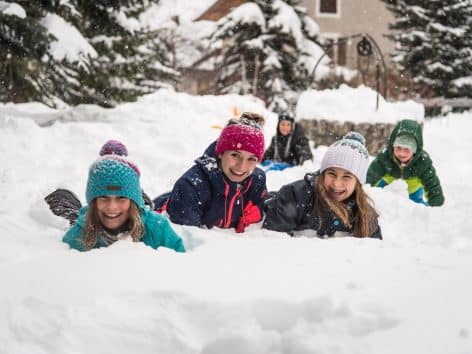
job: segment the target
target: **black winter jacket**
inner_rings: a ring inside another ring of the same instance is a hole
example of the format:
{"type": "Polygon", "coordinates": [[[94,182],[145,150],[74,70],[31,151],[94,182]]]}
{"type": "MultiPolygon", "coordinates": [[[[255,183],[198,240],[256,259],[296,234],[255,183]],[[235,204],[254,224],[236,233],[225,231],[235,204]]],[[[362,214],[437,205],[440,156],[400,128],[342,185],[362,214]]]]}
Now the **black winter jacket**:
{"type": "Polygon", "coordinates": [[[215,141],[207,149],[204,155],[195,161],[195,165],[183,174],[176,182],[171,193],[167,193],[158,197],[154,200],[155,210],[159,212],[167,211],[173,223],[185,225],[228,228],[236,228],[236,232],[243,232],[246,226],[259,222],[262,218],[264,201],[267,193],[265,173],[260,168],[255,168],[254,173],[243,182],[237,183],[228,180],[218,165],[218,161],[214,155],[215,141]]]}
{"type": "Polygon", "coordinates": [[[313,156],[307,138],[302,127],[294,122],[294,128],[292,133],[286,136],[280,135],[278,128],[276,134],[272,139],[270,145],[265,152],[262,160],[272,160],[278,162],[285,162],[295,166],[303,164],[304,161],[313,159],[313,156]]]}
{"type": "MultiPolygon", "coordinates": [[[[262,228],[276,231],[285,232],[293,235],[295,231],[301,231],[310,229],[316,231],[318,237],[333,237],[336,231],[352,233],[352,229],[345,226],[332,210],[327,209],[317,216],[314,209],[315,180],[319,174],[306,174],[304,179],[292,183],[284,186],[271,198],[266,201],[265,208],[266,217],[262,228]]],[[[376,230],[368,237],[382,239],[381,229],[375,219],[376,230]]],[[[356,212],[357,206],[354,201],[350,201],[349,206],[352,214],[356,212]]]]}

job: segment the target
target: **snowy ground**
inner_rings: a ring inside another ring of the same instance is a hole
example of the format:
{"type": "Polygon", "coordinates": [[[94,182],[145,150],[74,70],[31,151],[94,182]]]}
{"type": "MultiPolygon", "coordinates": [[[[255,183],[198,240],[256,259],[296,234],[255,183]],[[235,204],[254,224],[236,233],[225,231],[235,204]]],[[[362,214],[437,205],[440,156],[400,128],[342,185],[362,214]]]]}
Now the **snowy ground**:
{"type": "MultiPolygon", "coordinates": [[[[262,230],[256,225],[243,235],[220,229],[205,230],[175,225],[175,229],[183,236],[188,252],[182,255],[166,249],[153,250],[139,243],[119,242],[108,248],[82,253],[71,250],[60,241],[68,223],[51,214],[43,201],[45,195],[58,187],[67,187],[77,192],[83,202],[88,165],[96,158],[102,143],[111,138],[122,140],[141,170],[143,188],[151,197],[167,191],[178,177],[219,133],[218,129],[231,115],[233,106],[262,113],[268,118],[265,131],[267,143],[275,130],[276,119],[265,110],[259,101],[236,96],[198,97],[163,91],[111,110],[86,105],[57,111],[38,105],[0,105],[0,221],[1,225],[0,280],[0,353],[232,353],[360,353],[471,354],[472,350],[472,318],[471,301],[472,239],[470,228],[472,194],[466,183],[472,180],[472,169],[470,165],[472,113],[425,121],[425,147],[432,157],[444,189],[447,203],[441,208],[426,208],[408,201],[404,186],[399,182],[384,190],[366,187],[381,215],[384,240],[291,238],[283,234],[262,230]]],[[[270,191],[292,181],[317,168],[326,147],[317,147],[314,162],[282,172],[270,172],[267,177],[270,191]]]]}

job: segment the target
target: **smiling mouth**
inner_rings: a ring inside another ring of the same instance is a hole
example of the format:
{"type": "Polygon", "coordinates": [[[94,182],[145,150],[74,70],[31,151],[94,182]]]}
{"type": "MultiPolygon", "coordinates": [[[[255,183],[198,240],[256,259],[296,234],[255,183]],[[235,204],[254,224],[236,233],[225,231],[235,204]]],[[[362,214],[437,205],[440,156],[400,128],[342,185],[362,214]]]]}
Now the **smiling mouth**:
{"type": "Polygon", "coordinates": [[[116,214],[115,216],[115,214],[111,215],[107,214],[104,214],[104,217],[108,219],[112,219],[111,220],[119,218],[121,216],[121,212],[120,214],[116,214]]]}
{"type": "Polygon", "coordinates": [[[341,196],[345,193],[345,190],[331,190],[331,194],[336,197],[336,196],[340,197],[341,196]]]}
{"type": "Polygon", "coordinates": [[[240,177],[244,176],[246,173],[244,172],[238,172],[231,169],[230,168],[230,172],[234,175],[240,177]]]}

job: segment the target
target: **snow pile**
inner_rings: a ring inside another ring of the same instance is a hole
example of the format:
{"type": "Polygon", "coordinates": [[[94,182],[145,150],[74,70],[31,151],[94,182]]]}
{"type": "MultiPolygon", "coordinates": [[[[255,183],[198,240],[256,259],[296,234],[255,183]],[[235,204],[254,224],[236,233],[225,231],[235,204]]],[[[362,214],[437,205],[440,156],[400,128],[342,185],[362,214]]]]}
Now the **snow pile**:
{"type": "MultiPolygon", "coordinates": [[[[92,106],[52,110],[36,105],[0,105],[0,222],[2,226],[0,261],[0,352],[5,353],[259,353],[409,353],[422,354],[469,353],[472,346],[472,322],[469,309],[472,290],[469,279],[472,266],[472,241],[469,221],[472,208],[472,193],[466,184],[472,179],[472,168],[467,163],[472,144],[469,135],[472,128],[472,113],[466,113],[424,122],[425,146],[432,158],[444,188],[447,203],[441,208],[427,208],[409,201],[404,187],[399,181],[384,190],[366,187],[380,213],[384,240],[341,238],[322,240],[305,237],[293,238],[252,225],[243,235],[227,230],[174,226],[185,242],[188,252],[182,255],[163,248],[156,251],[139,243],[121,241],[107,248],[81,253],[70,250],[61,240],[68,222],[51,214],[43,200],[44,196],[59,186],[71,188],[83,202],[88,167],[105,141],[112,138],[121,140],[127,145],[130,158],[141,168],[143,189],[152,197],[169,190],[174,182],[219,134],[219,129],[231,116],[234,108],[262,113],[268,119],[265,130],[267,144],[275,129],[276,116],[266,111],[260,101],[240,96],[193,96],[161,90],[138,101],[107,110],[92,106]],[[36,122],[49,122],[43,128],[36,122]]],[[[318,168],[326,146],[314,150],[315,161],[280,172],[268,172],[268,189],[273,190],[318,168]]],[[[344,117],[354,116],[357,111],[345,110],[344,117]]],[[[368,101],[356,100],[359,107],[370,105],[368,101]]]]}
{"type": "Polygon", "coordinates": [[[319,91],[313,90],[305,91],[299,98],[296,110],[298,117],[306,119],[320,119],[342,121],[348,121],[358,123],[366,122],[371,123],[395,123],[400,120],[406,118],[416,120],[420,122],[424,119],[424,106],[411,100],[402,102],[388,102],[379,94],[379,98],[378,110],[376,110],[377,96],[377,92],[366,86],[361,86],[357,88],[353,88],[344,84],[338,89],[319,91]]]}

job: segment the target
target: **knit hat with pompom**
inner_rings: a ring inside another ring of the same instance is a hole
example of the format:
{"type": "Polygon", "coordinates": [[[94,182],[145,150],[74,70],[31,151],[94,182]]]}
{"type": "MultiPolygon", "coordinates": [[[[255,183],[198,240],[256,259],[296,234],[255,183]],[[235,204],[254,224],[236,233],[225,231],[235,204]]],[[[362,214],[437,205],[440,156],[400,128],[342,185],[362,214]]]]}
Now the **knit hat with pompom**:
{"type": "Polygon", "coordinates": [[[101,148],[99,154],[100,156],[109,155],[128,156],[128,152],[126,146],[121,142],[117,140],[111,140],[107,141],[101,148]]]}
{"type": "Polygon", "coordinates": [[[229,150],[237,150],[249,152],[253,154],[261,161],[264,151],[264,136],[262,130],[257,126],[238,123],[239,124],[229,124],[223,129],[219,138],[218,139],[215,152],[217,156],[229,150]]]}
{"type": "Polygon", "coordinates": [[[357,177],[357,178],[361,183],[365,183],[369,161],[369,155],[365,145],[365,138],[359,132],[348,132],[342,139],[337,141],[330,146],[322,159],[320,171],[322,174],[327,168],[334,167],[343,168],[357,177]]]}
{"type": "Polygon", "coordinates": [[[131,199],[140,208],[144,208],[144,201],[142,195],[140,184],[140,171],[136,165],[123,157],[108,154],[96,160],[91,166],[89,170],[86,192],[86,198],[88,205],[96,198],[102,196],[119,196],[131,199]]]}

